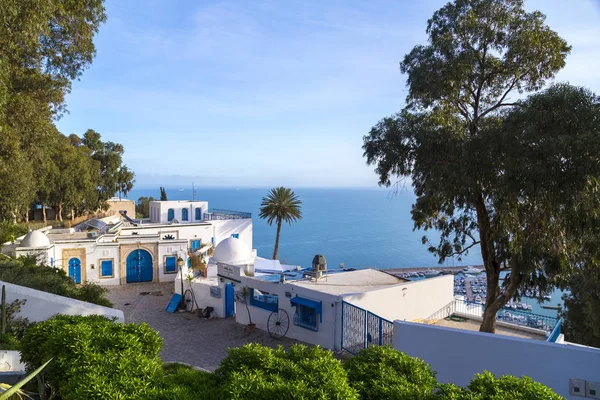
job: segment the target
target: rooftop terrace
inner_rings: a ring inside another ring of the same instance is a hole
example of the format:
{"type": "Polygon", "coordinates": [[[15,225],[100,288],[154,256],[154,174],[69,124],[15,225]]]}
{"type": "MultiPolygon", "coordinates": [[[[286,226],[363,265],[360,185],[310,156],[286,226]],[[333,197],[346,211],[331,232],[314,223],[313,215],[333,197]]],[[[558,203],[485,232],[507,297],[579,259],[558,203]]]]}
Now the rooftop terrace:
{"type": "Polygon", "coordinates": [[[384,272],[373,269],[360,270],[330,274],[328,276],[316,281],[308,279],[300,280],[291,283],[297,286],[309,288],[316,291],[325,292],[330,294],[339,295],[351,293],[359,293],[405,283],[405,280],[384,272]]]}

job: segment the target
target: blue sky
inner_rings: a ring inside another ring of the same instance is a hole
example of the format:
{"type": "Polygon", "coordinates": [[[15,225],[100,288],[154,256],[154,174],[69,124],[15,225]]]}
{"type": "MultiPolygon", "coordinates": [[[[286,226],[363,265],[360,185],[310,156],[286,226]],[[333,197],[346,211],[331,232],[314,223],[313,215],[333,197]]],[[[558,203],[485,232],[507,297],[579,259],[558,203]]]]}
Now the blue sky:
{"type": "MultiPolygon", "coordinates": [[[[109,0],[106,4],[108,19],[96,39],[97,55],[93,64],[73,86],[72,92],[67,98],[69,113],[56,123],[62,132],[82,134],[89,128],[97,130],[105,138],[125,145],[125,163],[136,172],[138,184],[185,185],[194,180],[197,186],[376,186],[377,177],[362,157],[362,137],[379,119],[401,109],[406,95],[404,76],[399,72],[398,63],[414,45],[424,43],[426,21],[445,1],[374,0],[238,1],[138,1],[109,0]]],[[[600,91],[600,3],[595,0],[526,0],[527,9],[538,9],[546,14],[548,24],[574,47],[558,79],[600,91]]]]}

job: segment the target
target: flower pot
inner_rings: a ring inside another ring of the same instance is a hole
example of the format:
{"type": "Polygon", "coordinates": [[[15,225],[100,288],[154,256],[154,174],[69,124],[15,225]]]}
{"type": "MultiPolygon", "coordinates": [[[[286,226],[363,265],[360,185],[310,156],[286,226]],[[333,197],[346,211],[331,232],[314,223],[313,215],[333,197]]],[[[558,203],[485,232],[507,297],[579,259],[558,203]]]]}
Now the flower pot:
{"type": "Polygon", "coordinates": [[[251,334],[254,330],[256,326],[256,324],[251,323],[253,324],[248,324],[247,326],[248,334],[251,334]]]}

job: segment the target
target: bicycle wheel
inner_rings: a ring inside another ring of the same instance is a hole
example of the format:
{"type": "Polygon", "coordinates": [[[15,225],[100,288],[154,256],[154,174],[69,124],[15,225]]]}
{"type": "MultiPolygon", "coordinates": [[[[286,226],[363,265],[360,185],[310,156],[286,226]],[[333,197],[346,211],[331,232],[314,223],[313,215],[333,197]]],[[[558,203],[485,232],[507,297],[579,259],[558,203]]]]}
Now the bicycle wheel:
{"type": "Polygon", "coordinates": [[[193,311],[194,307],[194,296],[193,292],[189,289],[187,289],[184,294],[184,302],[186,310],[186,311],[190,312],[193,311]]]}
{"type": "Polygon", "coordinates": [[[268,332],[270,336],[276,339],[280,339],[284,337],[288,331],[290,322],[288,313],[284,309],[280,309],[277,311],[271,313],[268,319],[267,326],[268,332]]]}

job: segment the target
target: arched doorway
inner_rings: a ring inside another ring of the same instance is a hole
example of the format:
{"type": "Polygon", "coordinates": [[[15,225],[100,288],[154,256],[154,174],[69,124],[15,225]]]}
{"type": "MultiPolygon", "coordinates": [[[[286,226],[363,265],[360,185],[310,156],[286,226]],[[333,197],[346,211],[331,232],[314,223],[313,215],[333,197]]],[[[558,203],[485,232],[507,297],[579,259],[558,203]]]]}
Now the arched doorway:
{"type": "Polygon", "coordinates": [[[152,255],[147,251],[142,249],[133,250],[127,257],[126,262],[126,283],[145,282],[151,282],[153,279],[153,270],[152,255]]]}
{"type": "Polygon", "coordinates": [[[69,259],[68,266],[68,276],[72,278],[76,284],[82,283],[81,282],[81,263],[79,258],[74,257],[69,259]]]}

